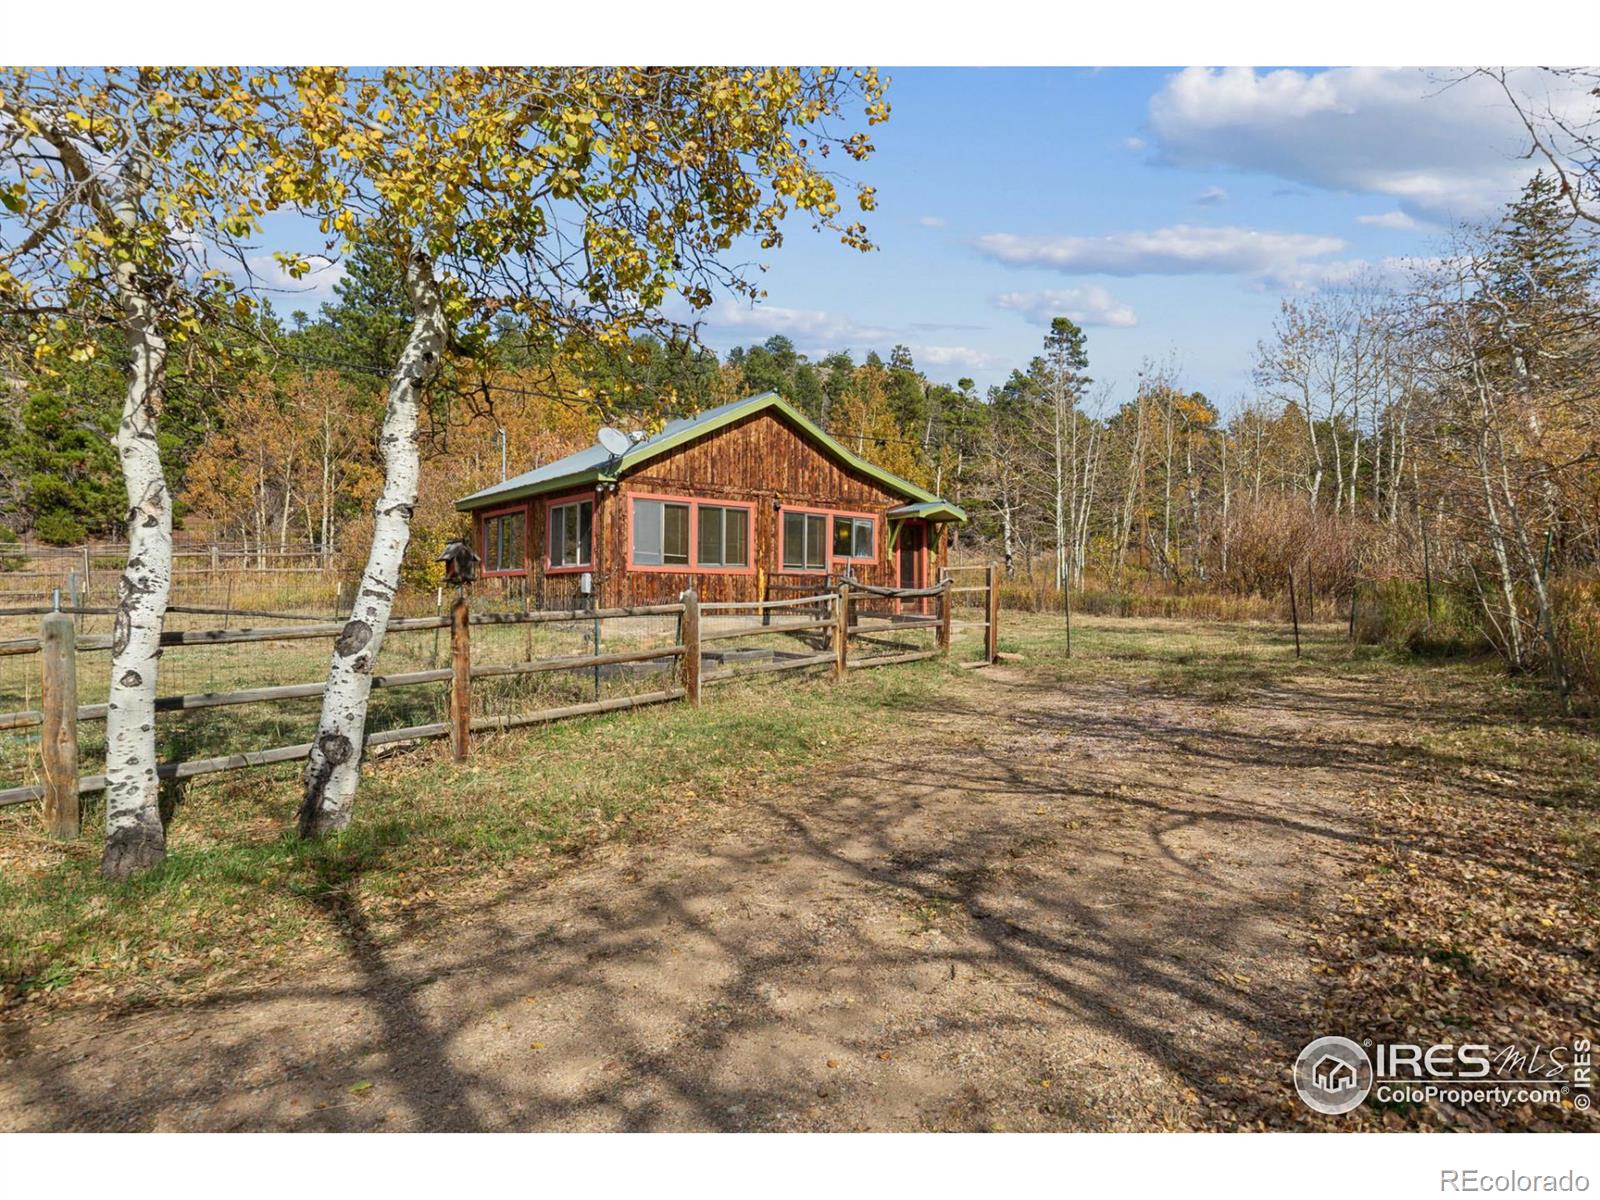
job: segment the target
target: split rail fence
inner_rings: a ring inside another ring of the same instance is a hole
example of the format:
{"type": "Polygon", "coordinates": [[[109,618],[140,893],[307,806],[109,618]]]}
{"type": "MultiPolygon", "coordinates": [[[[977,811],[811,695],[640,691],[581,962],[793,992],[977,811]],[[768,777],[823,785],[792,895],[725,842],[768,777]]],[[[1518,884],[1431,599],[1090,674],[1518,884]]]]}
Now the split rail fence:
{"type": "MultiPolygon", "coordinates": [[[[910,589],[871,588],[848,580],[815,595],[756,601],[701,602],[691,589],[677,603],[571,611],[473,612],[465,594],[457,596],[447,615],[391,620],[385,638],[433,631],[435,663],[440,657],[438,639],[448,630],[449,665],[373,676],[376,690],[446,685],[445,720],[372,729],[364,739],[369,747],[449,737],[454,760],[467,760],[474,735],[680,700],[698,706],[704,688],[753,675],[824,668],[837,680],[851,670],[911,662],[950,654],[953,633],[982,630],[981,656],[961,666],[983,666],[998,659],[998,574],[992,566],[951,568],[934,588],[910,589]],[[473,697],[493,679],[593,675],[593,699],[490,714],[473,697]],[[581,628],[588,653],[534,656],[536,629],[581,628]],[[520,626],[514,662],[474,660],[474,642],[520,626]],[[601,674],[643,681],[647,689],[602,698],[601,674]],[[932,645],[904,640],[918,633],[932,634],[932,645]],[[604,641],[627,646],[602,653],[604,641]],[[760,638],[764,646],[739,645],[760,638]]],[[[44,827],[52,837],[74,838],[81,830],[81,797],[105,790],[104,774],[80,774],[79,727],[106,721],[107,704],[78,704],[79,653],[110,650],[109,635],[79,635],[72,612],[46,613],[38,637],[0,640],[0,657],[39,655],[39,707],[0,713],[0,730],[27,737],[39,729],[37,783],[0,789],[0,807],[41,801],[44,827]]],[[[164,652],[195,646],[272,645],[335,639],[344,622],[309,621],[299,625],[256,628],[168,629],[160,637],[164,652]]],[[[321,681],[163,696],[155,701],[158,715],[321,697],[326,685],[321,681]]],[[[220,772],[303,760],[312,748],[309,741],[159,764],[158,777],[166,784],[220,772]]]]}

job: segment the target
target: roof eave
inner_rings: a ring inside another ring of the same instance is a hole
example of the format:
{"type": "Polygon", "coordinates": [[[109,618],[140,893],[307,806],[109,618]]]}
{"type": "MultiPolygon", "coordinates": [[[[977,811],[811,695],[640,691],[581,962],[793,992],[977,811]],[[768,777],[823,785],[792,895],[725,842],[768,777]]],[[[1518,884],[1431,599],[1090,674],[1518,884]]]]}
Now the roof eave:
{"type": "Polygon", "coordinates": [[[501,491],[481,492],[457,501],[455,506],[457,511],[466,512],[475,511],[504,503],[509,503],[588,483],[596,484],[615,478],[593,467],[556,478],[501,491]]]}

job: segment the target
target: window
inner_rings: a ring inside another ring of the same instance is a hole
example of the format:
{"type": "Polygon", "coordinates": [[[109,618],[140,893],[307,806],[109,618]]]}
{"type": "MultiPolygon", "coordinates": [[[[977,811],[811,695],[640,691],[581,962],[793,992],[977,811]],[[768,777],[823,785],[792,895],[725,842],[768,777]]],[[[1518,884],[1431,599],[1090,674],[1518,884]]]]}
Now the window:
{"type": "Polygon", "coordinates": [[[632,533],[632,561],[639,565],[689,565],[689,526],[690,504],[654,500],[634,499],[633,504],[632,533]]]}
{"type": "Polygon", "coordinates": [[[823,571],[827,570],[826,547],[826,517],[822,514],[787,511],[783,514],[783,536],[782,565],[785,570],[806,570],[823,571]]]}
{"type": "Polygon", "coordinates": [[[590,499],[551,506],[549,512],[549,542],[548,565],[553,568],[588,566],[591,562],[591,548],[593,503],[590,499]]]}
{"type": "Polygon", "coordinates": [[[748,539],[749,509],[708,505],[697,505],[698,536],[696,565],[702,567],[743,567],[748,565],[748,539]]]}
{"type": "Polygon", "coordinates": [[[485,572],[494,573],[524,570],[525,532],[525,512],[520,509],[484,518],[483,524],[483,545],[482,556],[485,572]]]}
{"type": "Polygon", "coordinates": [[[874,555],[874,518],[868,517],[834,516],[833,521],[833,557],[840,558],[873,559],[874,555]]]}

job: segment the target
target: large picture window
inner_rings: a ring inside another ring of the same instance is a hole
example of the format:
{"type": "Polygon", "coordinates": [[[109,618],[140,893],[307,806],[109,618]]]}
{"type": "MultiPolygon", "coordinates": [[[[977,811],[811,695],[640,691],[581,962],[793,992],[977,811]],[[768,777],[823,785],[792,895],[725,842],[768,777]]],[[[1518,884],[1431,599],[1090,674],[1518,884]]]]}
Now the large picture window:
{"type": "Polygon", "coordinates": [[[701,567],[746,567],[749,563],[749,539],[748,535],[750,512],[745,508],[710,505],[697,505],[698,536],[696,564],[701,567]]]}
{"type": "Polygon", "coordinates": [[[835,515],[833,519],[833,557],[870,560],[874,558],[874,519],[869,517],[835,515]]]}
{"type": "Polygon", "coordinates": [[[783,569],[799,571],[827,571],[826,518],[823,514],[792,511],[785,511],[783,515],[782,560],[783,569]]]}
{"type": "Polygon", "coordinates": [[[634,499],[633,503],[632,524],[632,561],[638,565],[689,565],[689,504],[656,500],[634,499]]]}
{"type": "Polygon", "coordinates": [[[587,499],[552,506],[549,511],[549,540],[548,567],[555,568],[586,567],[592,563],[591,547],[592,535],[593,501],[587,499]]]}
{"type": "Polygon", "coordinates": [[[486,517],[483,522],[483,539],[482,558],[485,572],[490,573],[523,572],[524,566],[526,523],[524,510],[520,509],[486,517]]]}

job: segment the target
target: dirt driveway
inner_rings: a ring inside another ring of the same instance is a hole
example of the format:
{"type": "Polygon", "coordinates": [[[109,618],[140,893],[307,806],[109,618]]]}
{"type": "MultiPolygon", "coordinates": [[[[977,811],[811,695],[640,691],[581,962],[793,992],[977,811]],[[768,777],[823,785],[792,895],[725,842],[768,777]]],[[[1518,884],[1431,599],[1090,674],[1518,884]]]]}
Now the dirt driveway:
{"type": "Polygon", "coordinates": [[[369,935],[359,909],[340,910],[343,957],[318,969],[295,968],[257,993],[96,1021],[81,1014],[6,1027],[0,1071],[0,1129],[1152,1129],[1193,1123],[1212,1083],[1281,1048],[1317,987],[1299,950],[1306,916],[1322,905],[1357,847],[1350,789],[1372,784],[1343,754],[1359,707],[1365,740],[1384,734],[1360,678],[1331,678],[1287,696],[1267,687],[1225,706],[1120,680],[1056,691],[1013,668],[995,668],[882,757],[836,765],[799,788],[694,813],[646,843],[608,846],[537,884],[486,897],[478,910],[390,946],[369,935]]]}

